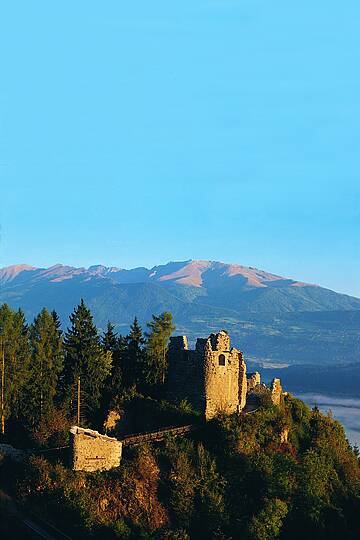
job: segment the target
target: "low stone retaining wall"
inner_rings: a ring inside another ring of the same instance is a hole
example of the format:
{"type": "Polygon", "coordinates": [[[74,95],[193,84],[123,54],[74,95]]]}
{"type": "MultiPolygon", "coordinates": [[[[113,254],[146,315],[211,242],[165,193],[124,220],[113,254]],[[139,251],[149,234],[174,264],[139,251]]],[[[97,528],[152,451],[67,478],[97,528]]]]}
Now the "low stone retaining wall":
{"type": "Polygon", "coordinates": [[[122,450],[122,442],[114,438],[103,435],[96,431],[73,426],[70,431],[70,443],[72,455],[72,466],[73,470],[90,472],[108,470],[120,465],[122,450]]]}

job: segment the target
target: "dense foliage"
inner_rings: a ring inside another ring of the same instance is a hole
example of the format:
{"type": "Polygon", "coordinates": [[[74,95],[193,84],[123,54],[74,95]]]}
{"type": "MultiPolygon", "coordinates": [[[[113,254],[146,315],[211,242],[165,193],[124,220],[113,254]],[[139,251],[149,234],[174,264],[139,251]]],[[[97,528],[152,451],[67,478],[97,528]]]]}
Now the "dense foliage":
{"type": "Polygon", "coordinates": [[[166,312],[152,319],[145,337],[136,317],[127,336],[118,335],[110,321],[104,333],[100,335],[89,309],[82,300],[70,316],[70,324],[64,335],[57,314],[44,308],[35,318],[31,325],[27,325],[22,310],[14,311],[5,303],[0,308],[0,331],[1,361],[4,365],[3,421],[4,431],[1,435],[2,441],[21,446],[47,447],[56,444],[66,444],[69,425],[78,420],[77,415],[80,410],[80,424],[101,429],[104,418],[112,405],[119,407],[132,396],[157,398],[161,396],[163,380],[165,376],[167,344],[174,327],[171,314],[166,312]]]}
{"type": "Polygon", "coordinates": [[[168,438],[164,442],[126,448],[120,467],[109,472],[88,474],[71,471],[61,458],[35,452],[27,461],[16,465],[4,459],[0,465],[2,489],[21,500],[29,507],[52,521],[74,538],[187,540],[194,539],[242,540],[304,539],[315,540],[356,539],[360,537],[360,471],[358,450],[350,447],[341,424],[289,395],[284,396],[279,406],[274,406],[265,393],[258,409],[251,413],[219,417],[204,425],[186,401],[173,405],[163,400],[162,385],[168,339],[173,327],[170,313],[154,317],[145,336],[135,319],[128,336],[119,336],[110,322],[102,336],[97,331],[88,308],[82,302],[71,316],[69,330],[62,336],[56,315],[43,310],[28,328],[22,314],[4,306],[0,309],[0,331],[4,345],[6,396],[6,439],[31,441],[40,447],[49,447],[66,437],[67,429],[73,418],[76,395],[74,384],[79,376],[84,383],[83,424],[100,427],[107,410],[112,407],[122,418],[115,430],[139,431],[165,425],[198,422],[199,429],[187,438],[168,438]],[[11,376],[20,359],[22,365],[12,382],[11,376]],[[95,399],[86,401],[91,394],[95,399]]]}
{"type": "Polygon", "coordinates": [[[360,472],[358,456],[349,445],[340,424],[317,410],[312,410],[289,395],[279,407],[265,405],[253,413],[219,418],[209,423],[190,440],[170,438],[161,444],[147,445],[127,449],[120,467],[106,473],[86,474],[72,471],[58,462],[51,462],[41,457],[32,457],[28,463],[17,466],[6,464],[10,489],[38,511],[40,507],[55,523],[59,523],[58,508],[62,507],[61,526],[76,538],[181,539],[244,539],[248,540],[297,539],[358,539],[360,532],[360,472]],[[285,430],[289,435],[288,442],[282,442],[285,430]]]}

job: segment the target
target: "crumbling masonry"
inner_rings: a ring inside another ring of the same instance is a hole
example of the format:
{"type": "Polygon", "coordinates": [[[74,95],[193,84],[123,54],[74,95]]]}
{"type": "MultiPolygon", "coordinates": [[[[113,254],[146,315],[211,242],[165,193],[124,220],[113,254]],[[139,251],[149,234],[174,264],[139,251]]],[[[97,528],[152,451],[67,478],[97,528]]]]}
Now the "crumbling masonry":
{"type": "Polygon", "coordinates": [[[227,413],[240,412],[246,405],[247,382],[246,377],[246,367],[242,352],[234,348],[230,348],[230,337],[225,330],[205,338],[197,339],[195,350],[189,350],[186,336],[179,336],[170,338],[168,357],[169,365],[167,380],[167,395],[170,400],[179,401],[186,398],[197,410],[201,411],[206,419],[212,418],[219,413],[227,413]]]}
{"type": "Polygon", "coordinates": [[[84,429],[77,426],[73,426],[70,431],[70,445],[72,453],[72,469],[90,472],[101,470],[108,470],[120,465],[122,450],[122,442],[114,438],[103,435],[96,431],[89,429],[84,429]]]}

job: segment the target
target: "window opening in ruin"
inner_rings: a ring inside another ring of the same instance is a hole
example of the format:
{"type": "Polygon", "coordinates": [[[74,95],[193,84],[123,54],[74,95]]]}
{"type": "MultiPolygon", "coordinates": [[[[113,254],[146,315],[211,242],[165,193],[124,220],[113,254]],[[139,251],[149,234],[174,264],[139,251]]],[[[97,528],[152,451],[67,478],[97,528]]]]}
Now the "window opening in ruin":
{"type": "Polygon", "coordinates": [[[225,355],[221,354],[219,356],[219,365],[224,366],[225,366],[225,355]]]}

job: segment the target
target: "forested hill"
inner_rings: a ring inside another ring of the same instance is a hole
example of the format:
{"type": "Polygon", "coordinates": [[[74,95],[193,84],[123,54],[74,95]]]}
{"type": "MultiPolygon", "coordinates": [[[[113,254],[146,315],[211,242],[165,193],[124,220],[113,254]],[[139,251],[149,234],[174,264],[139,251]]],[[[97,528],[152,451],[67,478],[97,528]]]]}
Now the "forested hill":
{"type": "Polygon", "coordinates": [[[1,292],[0,301],[9,303],[13,308],[22,307],[29,322],[44,306],[59,313],[63,326],[67,327],[69,314],[80,299],[84,298],[94,314],[94,319],[99,327],[104,329],[109,318],[120,332],[126,333],[135,315],[143,324],[154,313],[169,311],[173,313],[178,332],[187,334],[191,340],[225,326],[230,331],[233,342],[255,361],[269,363],[343,363],[360,361],[360,299],[337,293],[318,286],[279,276],[253,268],[210,261],[186,261],[182,262],[172,262],[149,269],[141,267],[128,270],[98,265],[86,269],[60,265],[49,268],[37,268],[26,265],[18,265],[0,269],[1,292]]]}
{"type": "MultiPolygon", "coordinates": [[[[258,384],[247,396],[249,408],[232,414],[219,413],[212,420],[204,422],[204,409],[195,408],[186,398],[179,401],[166,401],[167,375],[172,368],[166,360],[169,339],[174,329],[171,312],[153,316],[144,333],[135,318],[128,335],[120,337],[109,323],[105,332],[100,335],[88,308],[83,301],[71,312],[69,328],[63,333],[56,313],[43,308],[31,325],[27,325],[22,312],[13,310],[7,305],[0,306],[0,335],[2,348],[3,382],[0,444],[1,533],[4,538],[3,510],[6,502],[20,501],[23,511],[39,516],[47,523],[52,523],[69,537],[79,540],[126,540],[300,540],[304,538],[320,540],[355,540],[359,539],[360,483],[359,450],[348,443],[341,424],[285,392],[275,401],[271,388],[258,384]],[[120,465],[108,471],[92,473],[71,470],[64,450],[69,447],[69,430],[74,424],[104,432],[119,439],[131,434],[172,426],[195,426],[185,438],[169,436],[160,442],[147,442],[134,447],[125,445],[120,465]],[[9,444],[16,448],[29,450],[20,463],[9,460],[9,444]]],[[[5,538],[16,538],[10,519],[5,538]]]]}
{"type": "MultiPolygon", "coordinates": [[[[89,474],[71,471],[66,464],[55,463],[47,452],[16,466],[0,458],[2,488],[25,504],[27,508],[53,523],[68,535],[79,540],[145,539],[152,540],[247,540],[358,540],[360,533],[360,471],[358,450],[350,447],[340,424],[317,410],[311,410],[302,402],[288,395],[277,408],[264,401],[253,414],[224,416],[211,421],[192,438],[167,438],[162,444],[148,443],[129,449],[125,447],[120,467],[104,473],[89,474]]],[[[136,396],[121,405],[124,410],[136,404],[139,418],[164,412],[164,403],[136,396]]]]}

